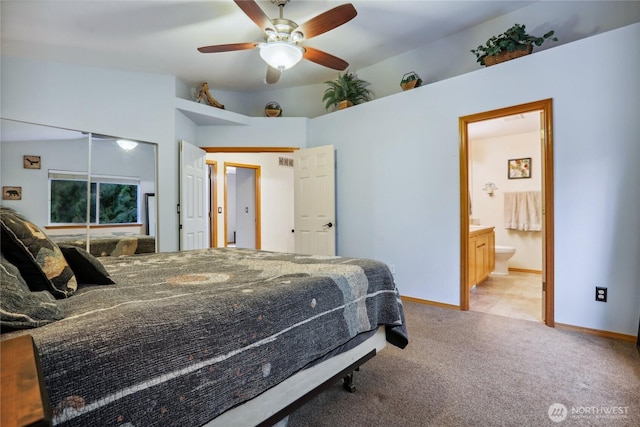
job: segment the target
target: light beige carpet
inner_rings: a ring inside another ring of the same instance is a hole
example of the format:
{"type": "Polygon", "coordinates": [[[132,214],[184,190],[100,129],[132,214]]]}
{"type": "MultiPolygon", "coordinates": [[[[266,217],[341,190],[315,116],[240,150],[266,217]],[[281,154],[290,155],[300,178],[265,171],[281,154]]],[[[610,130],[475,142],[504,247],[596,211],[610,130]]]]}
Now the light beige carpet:
{"type": "Polygon", "coordinates": [[[356,393],[345,392],[338,383],[292,414],[289,420],[289,427],[339,426],[640,426],[640,356],[634,344],[548,327],[540,323],[475,312],[464,312],[407,302],[405,306],[410,342],[406,349],[402,350],[389,345],[355,374],[356,393]]]}

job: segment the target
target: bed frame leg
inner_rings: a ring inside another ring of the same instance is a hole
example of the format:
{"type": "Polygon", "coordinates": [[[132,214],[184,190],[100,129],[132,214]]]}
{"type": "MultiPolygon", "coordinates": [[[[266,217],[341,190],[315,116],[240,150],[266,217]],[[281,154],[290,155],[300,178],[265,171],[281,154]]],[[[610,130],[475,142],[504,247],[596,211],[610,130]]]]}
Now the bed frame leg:
{"type": "Polygon", "coordinates": [[[354,371],[359,371],[359,367],[352,371],[350,372],[343,377],[343,388],[348,391],[352,393],[356,392],[356,387],[353,383],[354,371]]]}

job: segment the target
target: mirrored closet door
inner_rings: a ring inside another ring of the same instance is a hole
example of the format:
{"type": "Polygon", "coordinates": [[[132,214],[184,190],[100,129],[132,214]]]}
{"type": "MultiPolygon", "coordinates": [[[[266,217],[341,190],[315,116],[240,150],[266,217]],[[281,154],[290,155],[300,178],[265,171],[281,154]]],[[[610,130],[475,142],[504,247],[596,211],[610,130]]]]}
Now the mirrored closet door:
{"type": "Polygon", "coordinates": [[[0,126],[0,153],[1,165],[0,178],[3,194],[2,205],[15,209],[44,230],[55,241],[83,247],[98,256],[111,256],[156,252],[156,145],[148,142],[126,140],[115,137],[2,119],[0,126]]]}

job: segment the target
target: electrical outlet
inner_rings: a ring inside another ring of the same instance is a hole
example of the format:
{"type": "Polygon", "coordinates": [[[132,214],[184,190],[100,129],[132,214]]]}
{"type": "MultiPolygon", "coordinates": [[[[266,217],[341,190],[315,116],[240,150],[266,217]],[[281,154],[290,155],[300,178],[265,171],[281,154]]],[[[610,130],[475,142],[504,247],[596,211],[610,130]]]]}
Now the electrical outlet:
{"type": "Polygon", "coordinates": [[[603,302],[607,302],[607,288],[605,287],[598,287],[596,286],[595,300],[598,301],[603,302]]]}

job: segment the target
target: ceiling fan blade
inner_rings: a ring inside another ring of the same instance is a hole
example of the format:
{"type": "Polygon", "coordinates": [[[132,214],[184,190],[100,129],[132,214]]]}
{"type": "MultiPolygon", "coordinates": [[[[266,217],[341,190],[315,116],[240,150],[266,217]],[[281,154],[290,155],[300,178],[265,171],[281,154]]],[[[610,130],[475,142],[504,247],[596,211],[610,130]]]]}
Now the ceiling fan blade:
{"type": "Polygon", "coordinates": [[[358,14],[355,8],[352,4],[348,3],[336,7],[325,12],[307,21],[296,29],[304,34],[306,40],[324,33],[337,27],[353,19],[358,14]]]}
{"type": "Polygon", "coordinates": [[[247,16],[263,31],[270,29],[275,31],[273,24],[266,14],[263,11],[254,0],[233,0],[247,16]]]}
{"type": "Polygon", "coordinates": [[[227,44],[215,45],[197,48],[202,53],[213,53],[233,51],[242,50],[246,50],[255,48],[259,43],[235,43],[233,44],[227,44]]]}
{"type": "Polygon", "coordinates": [[[303,58],[323,66],[337,70],[342,71],[346,69],[349,65],[347,62],[339,58],[317,49],[308,47],[304,47],[305,51],[303,58]]]}
{"type": "Polygon", "coordinates": [[[281,75],[281,71],[278,69],[270,66],[269,65],[267,69],[266,82],[268,84],[273,84],[277,83],[281,75]]]}

